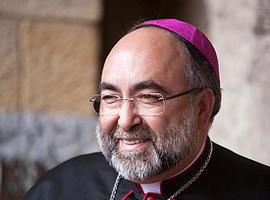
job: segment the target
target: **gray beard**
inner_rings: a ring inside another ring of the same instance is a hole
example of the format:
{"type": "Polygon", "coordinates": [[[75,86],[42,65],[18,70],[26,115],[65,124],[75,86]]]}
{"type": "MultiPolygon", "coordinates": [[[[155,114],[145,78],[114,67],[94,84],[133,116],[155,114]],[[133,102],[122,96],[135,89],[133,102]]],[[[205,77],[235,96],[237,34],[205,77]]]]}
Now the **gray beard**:
{"type": "Polygon", "coordinates": [[[135,127],[129,132],[125,132],[118,127],[116,127],[109,133],[103,133],[100,128],[100,125],[97,125],[96,130],[97,139],[102,152],[107,160],[116,170],[120,174],[126,179],[130,180],[141,181],[145,180],[145,179],[159,174],[175,166],[190,155],[191,150],[196,146],[197,138],[195,128],[196,121],[195,114],[192,108],[188,113],[183,113],[179,126],[175,127],[169,127],[162,131],[155,132],[146,124],[135,127]],[[143,148],[137,151],[119,151],[118,146],[118,138],[133,139],[150,139],[152,144],[149,148],[143,148]]]}

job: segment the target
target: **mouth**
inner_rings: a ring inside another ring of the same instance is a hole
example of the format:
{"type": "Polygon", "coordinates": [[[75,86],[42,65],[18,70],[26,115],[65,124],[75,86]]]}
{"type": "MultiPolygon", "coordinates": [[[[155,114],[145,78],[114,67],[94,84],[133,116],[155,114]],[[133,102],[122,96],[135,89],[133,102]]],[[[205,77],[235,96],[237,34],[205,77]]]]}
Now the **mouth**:
{"type": "Polygon", "coordinates": [[[134,145],[140,143],[146,142],[148,140],[146,139],[121,139],[125,144],[130,145],[134,145]]]}
{"type": "Polygon", "coordinates": [[[150,144],[151,140],[149,139],[119,139],[119,149],[122,150],[127,150],[129,151],[138,150],[142,148],[146,148],[145,147],[150,144]]]}

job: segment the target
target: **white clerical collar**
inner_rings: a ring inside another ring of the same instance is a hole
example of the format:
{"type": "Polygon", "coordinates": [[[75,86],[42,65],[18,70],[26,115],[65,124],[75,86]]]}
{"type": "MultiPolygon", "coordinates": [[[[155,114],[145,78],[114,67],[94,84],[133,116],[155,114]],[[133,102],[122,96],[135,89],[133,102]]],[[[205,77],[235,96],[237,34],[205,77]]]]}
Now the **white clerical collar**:
{"type": "Polygon", "coordinates": [[[142,189],[144,193],[156,193],[160,194],[160,187],[161,181],[152,183],[144,184],[140,184],[142,189]]]}
{"type": "MultiPolygon", "coordinates": [[[[141,187],[144,193],[154,193],[161,194],[160,190],[162,189],[160,187],[161,181],[157,182],[144,184],[140,184],[141,187]]],[[[197,159],[199,158],[202,153],[204,149],[205,145],[206,142],[204,142],[201,149],[200,150],[200,151],[190,164],[187,166],[182,170],[176,174],[169,178],[169,179],[175,176],[177,176],[182,173],[186,171],[190,166],[194,164],[197,159]]]]}

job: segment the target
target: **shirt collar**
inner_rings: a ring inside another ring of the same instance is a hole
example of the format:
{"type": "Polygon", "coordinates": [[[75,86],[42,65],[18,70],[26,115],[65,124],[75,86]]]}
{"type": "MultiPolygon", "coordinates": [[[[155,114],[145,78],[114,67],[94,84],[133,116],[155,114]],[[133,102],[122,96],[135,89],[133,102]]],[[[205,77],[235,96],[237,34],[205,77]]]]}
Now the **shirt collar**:
{"type": "Polygon", "coordinates": [[[145,193],[151,193],[162,194],[160,195],[166,194],[173,193],[178,189],[184,184],[185,184],[185,181],[188,181],[189,177],[192,177],[202,165],[206,158],[209,150],[209,137],[206,142],[205,141],[200,150],[200,151],[190,164],[182,170],[173,176],[166,180],[152,183],[144,184],[139,184],[144,194],[145,193]],[[177,184],[174,183],[177,182],[177,184]]]}

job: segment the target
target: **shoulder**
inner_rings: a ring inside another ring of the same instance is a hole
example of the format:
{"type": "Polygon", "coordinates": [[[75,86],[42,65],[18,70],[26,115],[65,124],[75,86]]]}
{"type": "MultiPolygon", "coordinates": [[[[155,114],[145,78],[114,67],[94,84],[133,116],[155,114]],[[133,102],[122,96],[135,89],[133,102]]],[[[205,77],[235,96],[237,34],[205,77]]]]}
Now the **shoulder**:
{"type": "Polygon", "coordinates": [[[46,177],[57,178],[62,178],[61,176],[69,175],[70,178],[80,178],[81,174],[84,178],[87,174],[92,177],[92,176],[97,174],[99,175],[103,173],[104,171],[108,171],[112,172],[114,171],[109,165],[102,154],[99,151],[98,153],[94,153],[82,155],[72,158],[60,164],[46,173],[44,176],[46,177]]]}
{"type": "Polygon", "coordinates": [[[270,167],[250,159],[240,155],[226,148],[214,143],[214,148],[213,157],[217,164],[221,165],[223,165],[218,167],[238,170],[236,169],[238,169],[242,171],[242,173],[248,172],[250,175],[255,173],[255,174],[259,175],[260,174],[270,175],[270,167]]]}
{"type": "Polygon", "coordinates": [[[94,169],[102,167],[103,168],[110,168],[110,167],[105,158],[101,152],[95,152],[97,153],[93,153],[81,155],[70,159],[62,163],[51,170],[52,171],[56,171],[62,169],[70,168],[71,169],[75,169],[80,168],[84,169],[84,167],[87,167],[89,170],[89,168],[94,169]]]}
{"type": "Polygon", "coordinates": [[[213,152],[213,156],[209,164],[209,175],[211,180],[215,180],[215,187],[217,193],[221,191],[226,187],[228,191],[232,194],[234,194],[237,199],[244,199],[248,197],[250,199],[266,199],[270,198],[270,190],[269,192],[270,184],[270,167],[257,162],[242,156],[234,152],[219,145],[214,144],[213,152]]]}
{"type": "Polygon", "coordinates": [[[93,153],[79,156],[68,160],[64,162],[42,175],[26,195],[25,199],[54,199],[55,196],[60,197],[57,199],[77,199],[79,196],[79,199],[89,199],[89,197],[96,198],[94,195],[98,195],[98,193],[109,193],[117,175],[117,174],[113,168],[109,166],[103,155],[100,153],[93,153]],[[97,192],[90,192],[94,190],[97,192]],[[101,185],[104,188],[100,188],[101,185]]]}

